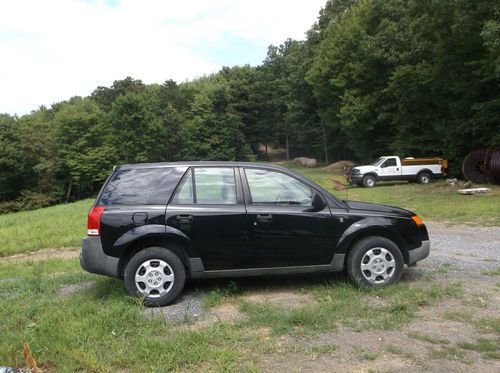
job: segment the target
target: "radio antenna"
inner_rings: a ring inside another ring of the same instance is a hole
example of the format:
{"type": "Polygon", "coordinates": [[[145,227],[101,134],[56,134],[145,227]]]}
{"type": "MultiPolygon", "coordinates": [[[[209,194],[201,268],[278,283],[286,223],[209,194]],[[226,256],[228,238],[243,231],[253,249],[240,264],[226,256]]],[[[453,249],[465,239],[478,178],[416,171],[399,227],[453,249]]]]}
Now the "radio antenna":
{"type": "Polygon", "coordinates": [[[347,178],[347,172],[349,172],[347,165],[344,165],[344,185],[346,193],[346,201],[349,201],[349,189],[347,183],[348,185],[347,178]]]}

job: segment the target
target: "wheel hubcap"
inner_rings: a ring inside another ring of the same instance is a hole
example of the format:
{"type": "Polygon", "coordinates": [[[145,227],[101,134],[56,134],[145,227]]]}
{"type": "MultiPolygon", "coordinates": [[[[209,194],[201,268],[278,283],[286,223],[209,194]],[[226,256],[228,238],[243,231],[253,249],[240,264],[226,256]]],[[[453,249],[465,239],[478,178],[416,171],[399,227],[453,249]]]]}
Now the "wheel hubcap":
{"type": "Polygon", "coordinates": [[[374,284],[387,282],[393,277],[396,264],[393,256],[386,248],[377,247],[369,250],[365,253],[361,261],[361,270],[365,279],[374,284]]]}
{"type": "Polygon", "coordinates": [[[374,185],[374,181],[372,179],[368,179],[366,183],[368,185],[366,186],[372,187],[374,185]]]}
{"type": "Polygon", "coordinates": [[[162,296],[169,292],[174,284],[175,278],[173,271],[169,264],[162,260],[153,259],[146,261],[140,265],[135,274],[135,283],[138,290],[144,297],[157,298],[162,296]]]}

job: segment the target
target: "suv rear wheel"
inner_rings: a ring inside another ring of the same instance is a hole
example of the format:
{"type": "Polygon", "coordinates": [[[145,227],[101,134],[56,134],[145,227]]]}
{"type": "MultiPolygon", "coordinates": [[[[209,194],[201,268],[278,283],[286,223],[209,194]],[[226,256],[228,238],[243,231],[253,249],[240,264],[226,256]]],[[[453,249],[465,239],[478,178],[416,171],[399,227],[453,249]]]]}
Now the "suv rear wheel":
{"type": "Polygon", "coordinates": [[[173,302],[182,291],[185,283],[186,275],[184,265],[178,256],[170,250],[162,247],[151,247],[140,251],[132,257],[125,269],[124,281],[126,289],[131,296],[139,296],[144,298],[144,301],[147,306],[164,306],[173,302]]]}
{"type": "Polygon", "coordinates": [[[356,243],[348,255],[346,264],[348,275],[356,284],[374,288],[383,287],[396,282],[400,279],[403,271],[404,261],[401,252],[396,244],[390,240],[383,237],[374,236],[363,239],[356,243]]]}

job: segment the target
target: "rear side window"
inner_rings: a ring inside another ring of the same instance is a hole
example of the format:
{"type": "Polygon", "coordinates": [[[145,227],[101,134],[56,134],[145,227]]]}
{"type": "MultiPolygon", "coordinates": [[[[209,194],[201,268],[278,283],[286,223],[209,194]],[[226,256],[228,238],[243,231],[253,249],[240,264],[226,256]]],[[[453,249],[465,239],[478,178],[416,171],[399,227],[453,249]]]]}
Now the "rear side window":
{"type": "Polygon", "coordinates": [[[196,167],[185,177],[176,195],[173,200],[173,203],[180,204],[237,204],[234,168],[221,168],[217,167],[201,168],[196,167]]]}
{"type": "Polygon", "coordinates": [[[119,169],[115,171],[101,193],[98,203],[100,205],[145,205],[167,204],[177,184],[180,180],[188,167],[164,167],[158,168],[119,169]]]}

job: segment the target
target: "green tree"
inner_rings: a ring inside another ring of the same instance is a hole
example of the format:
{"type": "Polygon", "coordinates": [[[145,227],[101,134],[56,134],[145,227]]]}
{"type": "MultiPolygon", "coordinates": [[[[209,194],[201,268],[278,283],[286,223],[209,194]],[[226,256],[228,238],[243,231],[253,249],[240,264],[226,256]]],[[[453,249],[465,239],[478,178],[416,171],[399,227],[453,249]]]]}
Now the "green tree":
{"type": "Polygon", "coordinates": [[[97,191],[100,186],[109,174],[116,159],[116,153],[115,144],[108,142],[109,136],[102,120],[103,114],[93,100],[86,98],[75,97],[66,102],[62,103],[54,114],[53,124],[54,122],[59,164],[58,171],[62,180],[66,183],[66,202],[70,197],[72,193],[80,197],[86,196],[97,191]]]}
{"type": "Polygon", "coordinates": [[[24,153],[21,148],[18,127],[18,119],[7,114],[0,114],[0,201],[12,199],[16,198],[24,187],[25,169],[24,153]]]}

